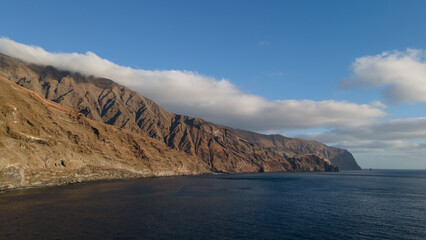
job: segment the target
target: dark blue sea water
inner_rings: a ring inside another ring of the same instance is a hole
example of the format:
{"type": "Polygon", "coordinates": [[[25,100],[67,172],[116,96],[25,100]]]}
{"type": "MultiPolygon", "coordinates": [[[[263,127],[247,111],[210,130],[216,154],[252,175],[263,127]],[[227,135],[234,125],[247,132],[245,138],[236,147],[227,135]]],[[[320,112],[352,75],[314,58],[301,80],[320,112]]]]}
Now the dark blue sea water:
{"type": "Polygon", "coordinates": [[[15,191],[0,194],[0,239],[340,239],[426,239],[426,171],[407,171],[381,170],[379,171],[361,171],[334,173],[272,173],[156,178],[122,181],[91,183],[50,188],[15,191]]]}

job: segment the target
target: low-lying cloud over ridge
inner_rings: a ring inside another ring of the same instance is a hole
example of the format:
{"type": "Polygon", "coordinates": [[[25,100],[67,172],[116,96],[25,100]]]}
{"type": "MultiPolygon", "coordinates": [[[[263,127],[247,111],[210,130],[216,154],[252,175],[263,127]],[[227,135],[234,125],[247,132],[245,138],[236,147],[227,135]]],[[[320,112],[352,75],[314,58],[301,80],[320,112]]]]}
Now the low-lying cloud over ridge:
{"type": "Polygon", "coordinates": [[[398,51],[386,52],[373,56],[358,57],[352,65],[353,75],[350,77],[341,81],[340,86],[351,89],[354,88],[362,88],[383,87],[383,96],[387,102],[395,104],[400,103],[407,103],[426,102],[426,72],[425,51],[419,50],[408,49],[403,52],[398,51]]]}
{"type": "Polygon", "coordinates": [[[314,139],[318,141],[336,144],[335,146],[348,149],[355,155],[358,162],[361,166],[376,167],[383,167],[392,162],[396,167],[409,169],[418,168],[426,168],[426,117],[418,117],[416,118],[385,120],[379,120],[362,126],[330,129],[321,132],[313,133],[297,134],[292,136],[308,139],[314,139]]]}
{"type": "Polygon", "coordinates": [[[0,38],[0,52],[10,56],[15,57],[34,64],[49,65],[62,70],[77,72],[87,75],[109,78],[136,91],[153,100],[171,112],[204,118],[217,123],[245,129],[261,131],[277,131],[287,129],[294,129],[350,126],[367,123],[385,114],[376,103],[362,105],[343,101],[282,100],[270,101],[260,96],[244,93],[226,79],[219,80],[190,71],[170,70],[143,70],[120,66],[98,56],[90,51],[85,54],[73,53],[50,53],[39,47],[26,45],[15,42],[6,38],[0,38]]]}
{"type": "MultiPolygon", "coordinates": [[[[308,133],[294,134],[290,136],[312,139],[348,149],[354,153],[361,167],[384,167],[389,161],[402,168],[426,168],[426,117],[386,120],[379,118],[387,114],[383,110],[386,106],[379,101],[374,101],[369,104],[359,104],[342,101],[282,100],[270,101],[260,96],[244,93],[226,79],[216,79],[190,71],[172,70],[141,70],[117,65],[90,52],[85,54],[73,53],[50,53],[39,47],[17,43],[6,38],[0,38],[0,52],[31,63],[54,66],[59,69],[108,78],[128,87],[155,101],[168,110],[176,113],[201,117],[219,124],[245,129],[276,133],[282,133],[286,130],[300,129],[321,128],[321,132],[308,133]]],[[[339,83],[343,88],[384,88],[383,97],[390,103],[405,103],[426,102],[426,64],[424,51],[410,49],[403,52],[387,52],[374,56],[358,57],[353,64],[353,75],[339,83]]],[[[419,116],[424,116],[424,112],[419,111],[419,116]]]]}
{"type": "Polygon", "coordinates": [[[426,144],[422,142],[426,139],[426,117],[417,117],[419,118],[414,118],[387,120],[379,120],[373,123],[366,124],[362,126],[331,129],[332,130],[316,133],[309,133],[297,135],[297,137],[312,139],[315,139],[319,141],[331,143],[337,143],[340,147],[349,148],[355,151],[361,152],[364,151],[383,151],[388,150],[413,151],[426,152],[426,144]]]}

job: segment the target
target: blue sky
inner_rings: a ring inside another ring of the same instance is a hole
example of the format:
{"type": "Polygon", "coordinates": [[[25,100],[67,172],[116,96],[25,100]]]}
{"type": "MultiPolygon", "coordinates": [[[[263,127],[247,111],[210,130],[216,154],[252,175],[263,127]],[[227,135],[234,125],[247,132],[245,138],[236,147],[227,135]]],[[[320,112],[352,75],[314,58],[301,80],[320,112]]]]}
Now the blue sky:
{"type": "MultiPolygon", "coordinates": [[[[422,128],[426,107],[425,100],[421,97],[414,98],[402,97],[396,93],[389,97],[383,95],[382,90],[393,84],[401,88],[407,87],[391,79],[395,73],[385,73],[376,65],[368,71],[380,71],[383,81],[378,85],[362,71],[354,72],[352,67],[355,60],[361,58],[363,64],[377,64],[366,62],[365,56],[376,56],[386,51],[398,51],[402,57],[409,56],[405,49],[416,49],[422,51],[426,49],[426,13],[426,2],[422,1],[89,1],[2,1],[0,12],[0,35],[20,43],[42,47],[45,51],[67,53],[75,52],[83,54],[89,51],[120,66],[127,66],[134,69],[190,71],[219,81],[224,79],[240,92],[260,97],[272,102],[278,100],[344,101],[360,105],[379,101],[388,107],[380,109],[387,115],[373,114],[374,122],[361,128],[382,129],[379,125],[389,125],[388,120],[414,118],[418,127],[422,128]],[[368,82],[369,88],[365,90],[339,87],[343,78],[351,78],[355,85],[368,82]]],[[[291,125],[280,127],[274,122],[269,129],[262,129],[236,118],[220,121],[228,116],[223,112],[216,119],[213,113],[200,113],[201,117],[236,127],[241,126],[262,132],[275,132],[314,139],[349,148],[363,167],[392,168],[426,168],[425,136],[384,136],[379,139],[371,139],[371,147],[367,147],[368,134],[355,139],[344,137],[343,129],[357,129],[353,123],[348,127],[340,122],[349,121],[341,118],[335,126],[329,122],[308,124],[301,126],[291,125]],[[389,150],[395,151],[399,149],[397,156],[408,161],[382,160],[389,157],[389,150]],[[337,130],[340,135],[331,137],[329,132],[337,130]]],[[[171,111],[193,115],[198,113],[187,111],[187,106],[177,106],[142,91],[171,111]]],[[[424,64],[424,52],[410,58],[415,63],[424,64]]],[[[402,76],[401,80],[415,78],[412,85],[424,81],[412,76],[402,76]]],[[[392,55],[376,60],[381,63],[390,59],[392,55]]],[[[423,92],[413,93],[417,97],[423,92]]]]}

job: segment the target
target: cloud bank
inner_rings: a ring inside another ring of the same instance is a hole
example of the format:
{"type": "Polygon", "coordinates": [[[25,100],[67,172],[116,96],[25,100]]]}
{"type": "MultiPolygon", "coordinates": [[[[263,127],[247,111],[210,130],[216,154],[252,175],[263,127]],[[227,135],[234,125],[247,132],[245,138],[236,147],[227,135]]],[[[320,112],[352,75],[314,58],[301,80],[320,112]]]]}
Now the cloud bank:
{"type": "Polygon", "coordinates": [[[356,127],[336,128],[325,132],[300,134],[296,137],[315,139],[319,141],[331,143],[338,143],[340,147],[348,148],[358,152],[384,151],[393,150],[406,151],[416,151],[426,153],[426,117],[417,117],[419,118],[414,118],[387,120],[382,120],[356,127]]]}
{"type": "Polygon", "coordinates": [[[48,52],[40,47],[27,45],[15,42],[6,38],[0,38],[0,52],[34,64],[49,65],[64,70],[111,79],[136,91],[153,100],[171,112],[200,117],[221,124],[239,128],[261,131],[277,131],[287,129],[319,128],[330,127],[353,126],[370,122],[377,118],[385,115],[380,106],[376,103],[362,105],[343,101],[281,100],[271,101],[259,96],[243,92],[226,79],[217,79],[199,74],[197,72],[176,70],[142,70],[117,65],[90,52],[84,54],[76,53],[56,53],[48,52]]]}
{"type": "MultiPolygon", "coordinates": [[[[180,70],[143,70],[117,65],[90,52],[84,53],[58,53],[48,52],[39,47],[21,44],[5,38],[0,38],[0,52],[34,64],[49,65],[64,70],[108,78],[128,87],[155,101],[168,110],[175,113],[201,117],[216,123],[238,128],[274,133],[297,129],[321,128],[321,132],[296,134],[290,136],[312,139],[346,148],[353,152],[361,166],[367,167],[386,166],[387,161],[403,168],[426,167],[426,132],[426,117],[386,120],[380,119],[387,114],[382,110],[387,106],[377,100],[369,104],[359,104],[342,101],[283,100],[271,101],[259,96],[243,92],[226,79],[217,79],[199,74],[197,72],[180,70]]],[[[385,100],[390,103],[407,103],[426,102],[426,71],[425,52],[409,49],[403,52],[396,51],[357,58],[352,65],[353,75],[338,84],[347,89],[362,88],[382,88],[385,100]]]]}
{"type": "MultiPolygon", "coordinates": [[[[419,117],[415,118],[386,120],[377,120],[357,127],[336,128],[319,133],[300,134],[299,137],[309,138],[330,143],[335,143],[342,147],[347,148],[356,153],[363,153],[371,159],[387,156],[387,158],[402,161],[405,159],[411,159],[411,162],[421,164],[426,168],[426,161],[421,161],[426,158],[426,117],[419,117]],[[381,152],[380,155],[371,154],[371,152],[381,152]]],[[[404,51],[387,51],[377,55],[357,58],[352,65],[353,72],[351,77],[342,80],[339,84],[342,87],[348,89],[361,89],[378,88],[382,90],[382,95],[386,102],[391,104],[416,103],[421,103],[426,102],[426,70],[425,51],[421,50],[408,49],[404,51]]],[[[424,114],[421,110],[419,113],[424,114]]]]}
{"type": "Polygon", "coordinates": [[[383,96],[387,102],[394,104],[403,103],[411,103],[426,102],[426,71],[425,52],[421,50],[408,49],[403,52],[398,51],[386,52],[373,56],[366,56],[356,59],[352,65],[353,73],[351,77],[342,80],[339,85],[345,88],[353,89],[354,88],[367,88],[378,87],[383,88],[383,96]]]}

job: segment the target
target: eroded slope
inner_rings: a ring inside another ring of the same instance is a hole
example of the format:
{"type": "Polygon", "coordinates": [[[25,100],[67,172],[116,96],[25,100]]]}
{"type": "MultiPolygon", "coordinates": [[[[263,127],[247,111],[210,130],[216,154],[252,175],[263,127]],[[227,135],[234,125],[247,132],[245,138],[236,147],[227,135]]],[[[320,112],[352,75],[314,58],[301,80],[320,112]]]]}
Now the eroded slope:
{"type": "Polygon", "coordinates": [[[161,141],[102,123],[90,120],[68,108],[46,100],[33,92],[18,86],[0,76],[0,189],[9,189],[23,187],[53,185],[92,180],[155,176],[209,173],[210,169],[205,163],[195,156],[169,148],[161,141]]]}
{"type": "MultiPolygon", "coordinates": [[[[80,74],[57,70],[51,67],[45,67],[28,64],[1,54],[0,69],[0,74],[21,86],[35,91],[46,98],[69,107],[91,119],[104,122],[140,134],[145,134],[155,139],[162,141],[171,148],[197,156],[216,171],[235,172],[276,171],[323,171],[328,169],[327,161],[323,164],[315,164],[302,155],[317,154],[313,151],[294,151],[289,154],[276,149],[267,148],[241,136],[239,131],[211,123],[201,119],[178,115],[168,112],[150,100],[134,92],[107,79],[81,76],[80,74]]],[[[321,159],[325,156],[318,155],[321,159]]]]}

